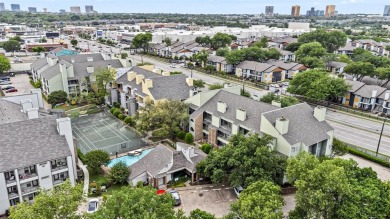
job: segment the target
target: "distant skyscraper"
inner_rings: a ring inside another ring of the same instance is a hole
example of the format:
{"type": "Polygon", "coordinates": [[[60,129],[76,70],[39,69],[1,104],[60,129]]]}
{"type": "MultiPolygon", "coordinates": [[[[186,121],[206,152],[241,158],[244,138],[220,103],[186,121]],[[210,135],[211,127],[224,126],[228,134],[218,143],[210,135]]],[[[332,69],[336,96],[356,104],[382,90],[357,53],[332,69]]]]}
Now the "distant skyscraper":
{"type": "Polygon", "coordinates": [[[5,4],[4,3],[0,3],[0,11],[5,11],[5,4]]]}
{"type": "Polygon", "coordinates": [[[79,13],[77,14],[81,13],[81,11],[80,6],[71,6],[70,9],[70,13],[79,13]]]}
{"type": "Polygon", "coordinates": [[[384,12],[383,16],[390,16],[390,5],[385,5],[384,12]]]}
{"type": "Polygon", "coordinates": [[[298,5],[294,5],[296,6],[292,6],[291,15],[292,16],[300,16],[300,6],[298,5]]]}
{"type": "Polygon", "coordinates": [[[85,12],[88,13],[92,13],[93,11],[93,6],[91,5],[86,5],[85,8],[85,12]]]}
{"type": "Polygon", "coordinates": [[[274,12],[274,6],[266,6],[265,9],[265,15],[268,16],[273,16],[274,12]]]}
{"type": "Polygon", "coordinates": [[[315,16],[322,17],[324,16],[324,11],[322,10],[316,10],[315,15],[315,16]]]}
{"type": "Polygon", "coordinates": [[[43,8],[43,12],[46,13],[47,13],[47,8],[43,8]]]}
{"type": "Polygon", "coordinates": [[[11,11],[20,11],[20,5],[18,4],[11,4],[11,11]]]}
{"type": "Polygon", "coordinates": [[[325,15],[326,17],[330,17],[335,16],[335,5],[327,5],[326,8],[325,15]]]}
{"type": "Polygon", "coordinates": [[[66,10],[64,9],[60,9],[59,12],[62,13],[66,13],[66,10]]]}
{"type": "Polygon", "coordinates": [[[28,12],[33,13],[37,13],[37,11],[36,7],[28,7],[28,12]]]}

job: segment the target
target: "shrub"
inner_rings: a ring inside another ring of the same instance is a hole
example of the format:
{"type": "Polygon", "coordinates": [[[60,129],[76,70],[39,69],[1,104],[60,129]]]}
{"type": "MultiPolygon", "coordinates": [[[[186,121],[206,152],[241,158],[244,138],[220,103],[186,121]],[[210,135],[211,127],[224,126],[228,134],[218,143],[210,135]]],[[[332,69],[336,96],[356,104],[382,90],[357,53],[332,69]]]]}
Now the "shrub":
{"type": "Polygon", "coordinates": [[[112,112],[112,115],[117,108],[113,107],[110,109],[111,114],[112,112]]]}
{"type": "Polygon", "coordinates": [[[113,106],[116,108],[119,108],[120,106],[120,104],[116,102],[113,102],[113,106]]]}
{"type": "Polygon", "coordinates": [[[111,179],[112,179],[114,184],[125,184],[127,179],[130,174],[130,171],[127,165],[122,161],[117,163],[112,167],[111,166],[110,172],[109,174],[111,179]]]}
{"type": "Polygon", "coordinates": [[[96,184],[100,186],[104,186],[108,187],[111,183],[111,180],[110,179],[106,177],[101,177],[103,178],[99,178],[99,180],[95,183],[98,183],[96,184]]]}
{"type": "Polygon", "coordinates": [[[186,135],[186,133],[182,131],[179,131],[177,134],[177,138],[183,140],[184,140],[184,139],[186,135]]]}
{"type": "Polygon", "coordinates": [[[92,171],[96,173],[100,173],[101,171],[101,166],[104,165],[108,165],[110,162],[110,158],[109,154],[105,151],[101,150],[94,150],[85,154],[85,163],[91,170],[92,171]]]}
{"type": "Polygon", "coordinates": [[[124,115],[122,114],[118,114],[118,119],[123,120],[124,119],[124,115]]]}
{"type": "Polygon", "coordinates": [[[125,108],[121,107],[120,106],[120,111],[123,112],[125,111],[125,108]]]}
{"type": "Polygon", "coordinates": [[[77,154],[79,158],[82,162],[85,162],[85,156],[78,147],[77,149],[77,154]]]}
{"type": "Polygon", "coordinates": [[[117,117],[119,117],[117,116],[121,113],[119,109],[115,109],[113,113],[114,116],[117,117]]]}
{"type": "Polygon", "coordinates": [[[135,121],[133,120],[131,116],[127,116],[124,120],[124,122],[130,126],[134,126],[135,125],[135,121]]]}
{"type": "Polygon", "coordinates": [[[361,157],[374,162],[379,164],[385,167],[390,167],[390,163],[386,161],[376,157],[370,155],[356,149],[352,148],[348,148],[349,153],[353,154],[357,156],[361,157]]]}
{"type": "Polygon", "coordinates": [[[204,144],[199,148],[204,152],[204,153],[209,154],[212,148],[212,146],[210,144],[206,143],[204,144]]]}
{"type": "Polygon", "coordinates": [[[191,133],[187,133],[185,136],[185,142],[188,144],[193,144],[194,140],[192,134],[191,133]]]}

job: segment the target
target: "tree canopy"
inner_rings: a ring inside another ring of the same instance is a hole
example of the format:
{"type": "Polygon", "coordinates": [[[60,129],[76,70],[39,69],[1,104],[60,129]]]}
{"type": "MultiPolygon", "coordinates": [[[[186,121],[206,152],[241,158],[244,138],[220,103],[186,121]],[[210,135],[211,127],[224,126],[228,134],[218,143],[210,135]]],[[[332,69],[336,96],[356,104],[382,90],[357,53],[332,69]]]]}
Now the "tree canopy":
{"type": "Polygon", "coordinates": [[[10,62],[8,58],[4,56],[0,56],[0,74],[4,73],[4,72],[9,70],[11,69],[11,65],[10,62]]]}
{"type": "Polygon", "coordinates": [[[20,49],[20,42],[15,40],[10,40],[8,41],[3,43],[3,47],[6,52],[12,52],[19,51],[20,49]]]}
{"type": "Polygon", "coordinates": [[[295,197],[296,201],[296,207],[294,211],[290,212],[290,218],[322,218],[326,219],[341,218],[349,219],[362,218],[386,218],[390,213],[390,186],[388,182],[385,183],[378,179],[376,173],[370,168],[359,168],[357,163],[351,159],[347,160],[339,158],[328,160],[321,162],[312,155],[304,152],[295,157],[288,158],[287,175],[289,182],[293,183],[298,190],[295,197]]]}
{"type": "Polygon", "coordinates": [[[353,62],[349,64],[344,68],[344,72],[354,75],[358,78],[356,79],[360,81],[366,76],[374,76],[375,74],[375,66],[372,64],[368,62],[353,62]]]}
{"type": "Polygon", "coordinates": [[[109,94],[107,91],[107,86],[115,80],[116,70],[113,68],[108,69],[106,68],[99,68],[95,70],[95,71],[92,75],[94,78],[95,79],[98,91],[97,93],[100,98],[105,98],[103,97],[109,94]]]}
{"type": "Polygon", "coordinates": [[[231,137],[228,144],[217,150],[211,150],[206,159],[200,162],[197,167],[197,171],[205,176],[210,177],[213,183],[219,183],[227,181],[230,185],[235,186],[242,185],[244,188],[257,181],[262,180],[270,180],[280,184],[286,164],[286,159],[275,152],[270,150],[268,146],[270,140],[270,136],[263,136],[261,139],[257,134],[253,134],[248,137],[241,134],[238,134],[231,137]]]}
{"type": "Polygon", "coordinates": [[[231,43],[232,39],[230,35],[223,33],[217,33],[212,37],[211,42],[211,47],[216,50],[220,48],[221,48],[225,47],[231,43]]]}
{"type": "Polygon", "coordinates": [[[267,37],[262,37],[261,40],[254,43],[253,44],[252,46],[262,48],[267,48],[268,46],[268,41],[269,41],[267,37]]]}
{"type": "Polygon", "coordinates": [[[144,50],[144,52],[149,45],[149,44],[152,40],[152,34],[150,33],[142,33],[138,34],[133,38],[132,43],[133,47],[139,49],[139,48],[143,48],[144,50]]]}
{"type": "Polygon", "coordinates": [[[292,96],[279,96],[272,92],[270,92],[261,97],[260,101],[263,102],[271,104],[273,100],[281,103],[281,106],[282,108],[294,105],[299,103],[299,100],[296,98],[292,96]]]}
{"type": "MultiPolygon", "coordinates": [[[[114,184],[125,184],[127,181],[128,176],[129,178],[130,172],[128,166],[122,161],[120,161],[112,166],[110,169],[109,173],[109,177],[112,179],[114,184]]],[[[130,116],[129,118],[131,118],[130,116]]]]}
{"type": "Polygon", "coordinates": [[[61,103],[65,103],[67,100],[67,93],[65,91],[59,90],[60,91],[55,91],[50,93],[48,96],[48,103],[54,105],[61,103]]]}
{"type": "Polygon", "coordinates": [[[304,44],[313,42],[317,42],[321,44],[326,50],[327,52],[332,53],[341,47],[345,46],[347,39],[347,37],[345,33],[340,31],[330,31],[328,32],[324,30],[320,29],[315,31],[309,32],[301,35],[298,39],[298,43],[304,44]]]}
{"type": "Polygon", "coordinates": [[[42,51],[43,52],[47,50],[45,48],[40,46],[35,46],[37,47],[33,47],[32,51],[38,53],[39,55],[42,51]]]}
{"type": "Polygon", "coordinates": [[[320,58],[326,54],[326,50],[325,49],[320,43],[316,42],[311,42],[313,43],[306,43],[301,45],[295,53],[297,59],[300,60],[303,58],[308,57],[313,57],[320,58]]]}
{"type": "Polygon", "coordinates": [[[71,46],[75,46],[73,47],[77,46],[78,42],[76,39],[73,39],[69,42],[73,45],[71,46]]]}
{"type": "Polygon", "coordinates": [[[350,87],[346,83],[344,79],[340,78],[336,78],[330,77],[328,73],[324,71],[314,70],[309,70],[304,72],[303,72],[294,77],[289,86],[287,90],[289,93],[305,96],[305,97],[317,100],[333,100],[339,97],[344,95],[350,87]]]}
{"type": "Polygon", "coordinates": [[[233,50],[226,54],[225,53],[225,58],[227,62],[227,63],[235,65],[245,60],[252,61],[262,62],[267,60],[270,59],[279,59],[281,55],[279,51],[274,48],[268,49],[270,50],[260,48],[255,46],[251,47],[238,50],[233,50]]]}
{"type": "Polygon", "coordinates": [[[85,157],[85,163],[92,171],[96,173],[100,173],[101,171],[101,166],[104,165],[108,165],[110,162],[110,158],[109,153],[103,150],[94,150],[87,152],[84,157],[85,157]]]}

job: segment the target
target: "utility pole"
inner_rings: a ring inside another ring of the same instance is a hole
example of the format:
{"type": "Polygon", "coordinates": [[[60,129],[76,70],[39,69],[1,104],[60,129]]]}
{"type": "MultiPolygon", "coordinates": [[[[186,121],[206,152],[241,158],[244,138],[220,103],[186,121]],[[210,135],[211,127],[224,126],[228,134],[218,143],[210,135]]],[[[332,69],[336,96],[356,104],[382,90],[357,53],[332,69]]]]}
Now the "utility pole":
{"type": "Polygon", "coordinates": [[[384,118],[386,119],[384,119],[381,131],[379,138],[379,139],[376,152],[376,158],[378,155],[379,149],[381,141],[381,139],[383,132],[385,124],[387,120],[387,117],[384,118]]]}

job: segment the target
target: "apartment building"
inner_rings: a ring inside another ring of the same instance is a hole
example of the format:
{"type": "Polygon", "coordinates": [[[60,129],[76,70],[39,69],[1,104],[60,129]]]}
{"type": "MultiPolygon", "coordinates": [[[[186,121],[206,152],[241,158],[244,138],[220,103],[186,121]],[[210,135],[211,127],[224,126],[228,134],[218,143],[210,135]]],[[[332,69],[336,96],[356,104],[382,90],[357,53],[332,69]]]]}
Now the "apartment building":
{"type": "Polygon", "coordinates": [[[23,201],[32,201],[40,189],[51,189],[69,179],[72,185],[75,185],[76,173],[76,169],[75,152],[71,127],[71,123],[69,118],[57,118],[57,116],[48,115],[40,110],[42,98],[40,90],[33,90],[30,94],[0,98],[0,131],[3,135],[0,139],[0,152],[1,156],[0,163],[0,215],[5,213],[9,208],[23,201]]]}
{"type": "Polygon", "coordinates": [[[239,64],[236,67],[235,73],[237,77],[242,77],[249,80],[257,81],[265,83],[279,82],[285,80],[285,73],[284,69],[281,68],[270,64],[257,62],[253,61],[244,61],[239,64]]]}
{"type": "Polygon", "coordinates": [[[337,6],[333,5],[327,5],[326,8],[325,13],[325,17],[332,17],[336,15],[335,12],[335,7],[337,6]]]}
{"type": "Polygon", "coordinates": [[[300,6],[298,5],[294,5],[296,6],[292,6],[291,15],[292,16],[300,16],[300,6]]]}
{"type": "Polygon", "coordinates": [[[168,100],[178,100],[183,101],[198,92],[193,87],[193,78],[187,78],[185,74],[172,75],[168,72],[163,72],[160,70],[153,70],[154,66],[148,66],[140,67],[136,66],[121,74],[118,74],[117,85],[117,89],[113,89],[111,94],[112,102],[119,102],[126,110],[129,115],[134,115],[137,111],[139,107],[143,107],[148,103],[156,104],[161,101],[168,100]]]}
{"type": "Polygon", "coordinates": [[[31,65],[32,75],[34,81],[41,81],[43,92],[47,95],[54,91],[62,90],[71,95],[76,95],[81,92],[90,90],[91,88],[87,82],[87,78],[93,83],[94,79],[90,76],[98,69],[116,69],[131,65],[128,60],[110,59],[110,57],[105,57],[101,54],[84,54],[61,56],[58,57],[52,54],[48,54],[45,58],[38,60],[31,65]]]}
{"type": "Polygon", "coordinates": [[[290,62],[282,60],[268,60],[266,63],[277,67],[283,69],[282,74],[282,76],[283,74],[285,79],[287,78],[291,79],[297,75],[299,73],[307,70],[309,68],[305,66],[305,65],[293,62],[290,62]]]}
{"type": "Polygon", "coordinates": [[[331,72],[336,74],[340,74],[344,72],[344,68],[349,64],[342,62],[338,62],[332,61],[326,64],[326,69],[331,72]]]}
{"type": "Polygon", "coordinates": [[[260,135],[266,134],[271,136],[275,139],[271,143],[270,147],[287,156],[295,156],[303,151],[308,152],[317,156],[330,155],[334,133],[333,129],[325,120],[326,108],[317,107],[313,110],[308,104],[304,103],[284,108],[280,108],[276,106],[254,100],[240,95],[240,88],[232,87],[206,92],[202,92],[190,98],[186,101],[190,107],[190,112],[189,131],[193,134],[195,141],[205,141],[216,147],[220,147],[228,143],[230,137],[235,134],[240,133],[245,135],[256,133],[260,135]]]}
{"type": "Polygon", "coordinates": [[[233,71],[233,65],[227,63],[224,57],[220,56],[211,55],[209,56],[208,57],[207,64],[215,67],[216,71],[222,71],[228,73],[234,72],[233,71]]]}

